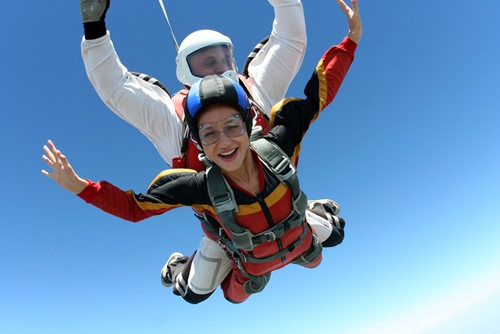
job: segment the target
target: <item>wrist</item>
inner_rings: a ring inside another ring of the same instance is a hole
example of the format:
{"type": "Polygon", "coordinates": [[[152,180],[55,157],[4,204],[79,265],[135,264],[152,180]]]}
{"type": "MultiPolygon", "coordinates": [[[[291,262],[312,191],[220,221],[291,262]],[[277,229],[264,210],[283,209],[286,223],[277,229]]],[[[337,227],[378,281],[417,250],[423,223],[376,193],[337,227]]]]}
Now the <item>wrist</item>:
{"type": "Polygon", "coordinates": [[[348,34],[348,37],[349,39],[357,44],[359,44],[359,42],[361,38],[361,31],[352,31],[350,30],[348,34]]]}
{"type": "Polygon", "coordinates": [[[75,194],[78,195],[89,185],[89,182],[86,180],[79,177],[73,182],[69,190],[75,194]]]}
{"type": "Polygon", "coordinates": [[[85,39],[87,40],[91,40],[99,38],[105,36],[107,31],[105,21],[103,20],[99,20],[101,21],[89,22],[84,23],[83,22],[85,39]]]}

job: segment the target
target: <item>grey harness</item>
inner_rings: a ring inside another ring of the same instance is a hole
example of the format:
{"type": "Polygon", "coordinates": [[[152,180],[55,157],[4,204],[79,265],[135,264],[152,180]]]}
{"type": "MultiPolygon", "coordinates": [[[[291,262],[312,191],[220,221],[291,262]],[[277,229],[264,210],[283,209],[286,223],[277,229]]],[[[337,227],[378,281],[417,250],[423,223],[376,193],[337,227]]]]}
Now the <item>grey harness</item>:
{"type": "MultiPolygon", "coordinates": [[[[207,229],[211,233],[218,239],[220,244],[231,254],[242,274],[250,280],[244,284],[245,292],[250,294],[262,291],[270,278],[270,273],[260,276],[255,276],[247,273],[241,262],[260,263],[267,262],[284,256],[300,244],[309,230],[306,226],[300,237],[289,247],[264,258],[259,258],[244,254],[240,250],[252,251],[255,246],[267,242],[271,242],[281,237],[289,230],[300,225],[304,222],[307,205],[307,198],[300,188],[296,168],[288,156],[275,144],[264,138],[260,137],[260,133],[253,131],[250,146],[257,154],[262,162],[278,179],[282,183],[286,185],[291,189],[293,196],[292,203],[293,209],[285,219],[266,231],[255,234],[237,224],[235,218],[238,208],[231,188],[223,176],[220,168],[205,157],[201,158],[206,166],[206,173],[209,194],[212,204],[224,227],[232,232],[230,239],[221,227],[212,223],[205,217],[197,216],[207,229]]],[[[294,261],[299,264],[308,262],[313,258],[317,258],[321,253],[321,246],[316,239],[313,255],[302,260],[294,261]]]]}

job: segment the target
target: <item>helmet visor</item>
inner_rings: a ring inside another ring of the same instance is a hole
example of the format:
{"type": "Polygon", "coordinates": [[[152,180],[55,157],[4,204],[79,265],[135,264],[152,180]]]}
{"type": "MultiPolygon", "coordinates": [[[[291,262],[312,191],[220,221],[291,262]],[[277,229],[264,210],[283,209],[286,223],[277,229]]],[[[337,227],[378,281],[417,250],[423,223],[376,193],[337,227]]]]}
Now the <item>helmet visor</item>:
{"type": "Polygon", "coordinates": [[[228,44],[219,44],[215,45],[211,45],[195,51],[187,56],[187,61],[191,74],[196,77],[202,78],[208,75],[216,74],[221,75],[228,71],[235,71],[236,68],[231,49],[228,44]]]}

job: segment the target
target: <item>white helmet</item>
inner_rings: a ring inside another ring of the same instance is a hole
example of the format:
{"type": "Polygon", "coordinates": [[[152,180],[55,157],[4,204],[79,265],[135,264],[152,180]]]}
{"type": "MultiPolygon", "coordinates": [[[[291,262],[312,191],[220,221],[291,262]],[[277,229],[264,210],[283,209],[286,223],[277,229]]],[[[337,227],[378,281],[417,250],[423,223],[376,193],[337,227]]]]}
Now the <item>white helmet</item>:
{"type": "MultiPolygon", "coordinates": [[[[224,45],[227,46],[231,54],[233,70],[226,71],[222,74],[238,82],[237,68],[233,56],[233,45],[229,37],[223,35],[218,32],[211,30],[198,30],[187,36],[182,42],[178,50],[178,54],[176,58],[176,62],[177,66],[176,73],[178,79],[183,85],[191,86],[201,78],[192,74],[188,61],[188,56],[201,49],[210,46],[224,45]]],[[[218,73],[210,73],[214,75],[218,73]]]]}

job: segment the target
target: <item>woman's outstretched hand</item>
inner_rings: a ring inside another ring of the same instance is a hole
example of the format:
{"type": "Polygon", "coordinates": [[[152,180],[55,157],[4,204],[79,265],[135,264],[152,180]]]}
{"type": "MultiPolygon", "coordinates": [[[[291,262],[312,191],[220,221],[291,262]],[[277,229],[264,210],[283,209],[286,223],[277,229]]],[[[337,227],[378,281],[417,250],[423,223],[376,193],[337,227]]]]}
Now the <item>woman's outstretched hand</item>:
{"type": "Polygon", "coordinates": [[[359,13],[358,4],[358,0],[351,0],[352,4],[352,9],[342,0],[336,0],[339,6],[345,14],[347,18],[348,22],[349,28],[348,38],[354,42],[358,44],[361,38],[362,32],[362,24],[359,13]]]}
{"type": "Polygon", "coordinates": [[[45,153],[42,158],[52,170],[53,172],[51,173],[45,170],[41,170],[42,174],[52,179],[62,187],[78,195],[88,185],[88,181],[81,178],[75,172],[65,156],[58,150],[51,140],[48,140],[47,144],[43,148],[45,153]]]}

